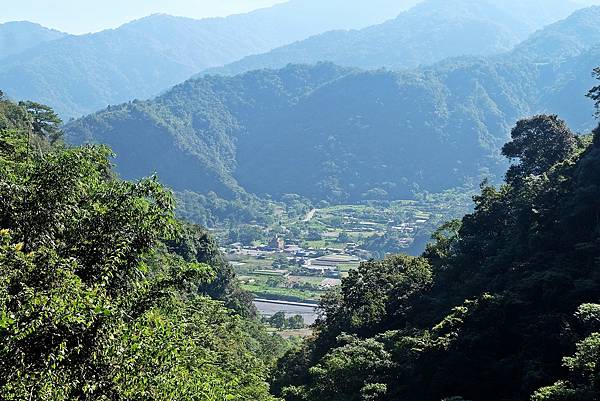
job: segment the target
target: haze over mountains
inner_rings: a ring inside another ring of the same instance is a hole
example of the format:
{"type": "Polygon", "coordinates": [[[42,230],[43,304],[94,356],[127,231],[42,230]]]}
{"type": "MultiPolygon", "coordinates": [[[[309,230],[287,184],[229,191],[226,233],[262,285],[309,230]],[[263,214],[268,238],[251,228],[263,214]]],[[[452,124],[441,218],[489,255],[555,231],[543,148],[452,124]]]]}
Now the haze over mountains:
{"type": "Polygon", "coordinates": [[[410,68],[434,63],[448,57],[467,55],[488,55],[507,51],[541,27],[566,17],[576,9],[581,8],[581,4],[570,0],[426,0],[392,20],[361,30],[327,32],[296,43],[275,49],[265,54],[250,56],[226,66],[209,70],[205,72],[231,75],[260,68],[280,68],[289,63],[305,63],[310,64],[320,61],[330,61],[340,65],[360,67],[368,69],[384,67],[395,69],[410,68]]]}
{"type": "Polygon", "coordinates": [[[590,73],[600,58],[600,7],[592,7],[577,12],[567,19],[547,27],[511,51],[499,56],[456,58],[410,72],[364,71],[322,63],[315,66],[289,66],[280,70],[260,70],[232,77],[210,76],[187,81],[152,101],[129,103],[102,111],[66,126],[69,138],[78,143],[89,141],[108,143],[116,152],[118,169],[126,179],[140,177],[156,171],[165,182],[177,190],[214,191],[220,196],[231,198],[244,191],[277,197],[289,193],[338,202],[375,198],[394,199],[409,196],[416,189],[436,191],[479,180],[483,175],[500,177],[505,165],[498,152],[517,118],[538,113],[561,113],[575,129],[585,130],[593,127],[593,118],[585,94],[593,82],[590,73]]]}
{"type": "Polygon", "coordinates": [[[65,37],[67,34],[41,26],[41,25],[25,21],[12,22],[0,24],[0,59],[20,53],[30,49],[38,45],[51,41],[65,37]]]}
{"type": "MultiPolygon", "coordinates": [[[[29,49],[25,44],[10,49],[5,45],[6,53],[0,53],[0,86],[13,99],[33,99],[51,105],[65,118],[86,114],[107,106],[136,98],[148,98],[186,79],[204,69],[229,63],[245,56],[258,53],[332,29],[356,28],[382,22],[415,4],[418,0],[357,2],[309,0],[295,0],[246,14],[227,17],[199,20],[163,15],[155,15],[124,25],[120,28],[82,36],[70,36],[29,49]],[[11,54],[10,58],[1,57],[11,54]]],[[[0,43],[13,42],[7,25],[0,28],[0,43]]],[[[34,37],[41,27],[32,26],[31,31],[19,35],[26,41],[27,36],[34,37]]]]}
{"type": "MultiPolygon", "coordinates": [[[[259,70],[232,77],[208,76],[184,82],[151,101],[135,101],[112,107],[68,125],[69,138],[78,143],[90,141],[110,144],[117,153],[117,169],[128,180],[157,172],[165,182],[177,190],[212,191],[229,200],[247,192],[261,196],[297,193],[315,200],[354,201],[370,198],[392,199],[410,196],[416,190],[438,191],[479,180],[483,176],[499,177],[505,166],[498,152],[516,118],[543,112],[561,113],[575,129],[588,130],[593,122],[583,96],[591,84],[591,74],[600,38],[600,7],[592,7],[577,11],[564,20],[554,22],[582,5],[571,1],[426,0],[386,22],[359,30],[328,32],[251,59],[260,61],[281,53],[274,64],[288,65],[290,53],[283,49],[301,49],[310,65],[292,65],[281,69],[259,70]],[[401,69],[430,64],[409,72],[367,71],[355,68],[388,68],[401,69]],[[343,66],[320,62],[331,58],[343,66]],[[533,34],[537,27],[556,22],[533,34]],[[580,102],[562,102],[565,96],[580,102]]],[[[375,4],[356,1],[345,7],[339,2],[294,1],[240,16],[197,21],[158,14],[99,34],[66,37],[46,43],[0,62],[0,87],[10,95],[18,92],[58,108],[67,117],[117,102],[147,97],[189,77],[203,65],[222,64],[245,52],[251,53],[333,26],[360,26],[384,19],[417,2],[380,0],[375,13],[366,12],[375,4]]],[[[223,69],[249,66],[246,59],[223,69]]]]}

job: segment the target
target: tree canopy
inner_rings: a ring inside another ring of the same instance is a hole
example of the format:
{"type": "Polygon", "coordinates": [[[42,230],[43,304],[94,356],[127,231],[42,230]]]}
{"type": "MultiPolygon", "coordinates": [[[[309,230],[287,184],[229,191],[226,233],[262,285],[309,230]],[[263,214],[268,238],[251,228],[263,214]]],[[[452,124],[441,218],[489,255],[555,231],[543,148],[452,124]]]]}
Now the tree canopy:
{"type": "MultiPolygon", "coordinates": [[[[596,112],[597,117],[600,117],[600,85],[598,85],[591,89],[589,93],[588,92],[588,97],[592,99],[595,102],[596,112]]],[[[600,68],[596,68],[593,73],[594,77],[598,79],[600,79],[600,68]]]]}
{"type": "Polygon", "coordinates": [[[284,344],[265,332],[252,318],[253,312],[245,295],[239,291],[227,264],[221,260],[213,244],[200,229],[184,226],[174,218],[174,196],[153,177],[136,182],[118,180],[111,170],[111,150],[102,146],[70,147],[48,143],[38,152],[30,152],[29,129],[35,123],[45,142],[52,140],[55,126],[52,109],[35,104],[16,105],[4,100],[0,106],[0,121],[6,121],[0,130],[0,304],[0,398],[7,400],[42,399],[63,400],[174,400],[271,400],[265,380],[267,368],[284,344]],[[16,115],[22,116],[21,124],[9,124],[16,115]]]}
{"type": "Polygon", "coordinates": [[[539,175],[547,171],[553,166],[571,153],[576,145],[576,137],[558,116],[538,116],[519,121],[511,133],[511,141],[502,147],[502,154],[510,159],[518,159],[520,163],[510,166],[507,175],[507,181],[511,182],[532,175],[539,175]]]}

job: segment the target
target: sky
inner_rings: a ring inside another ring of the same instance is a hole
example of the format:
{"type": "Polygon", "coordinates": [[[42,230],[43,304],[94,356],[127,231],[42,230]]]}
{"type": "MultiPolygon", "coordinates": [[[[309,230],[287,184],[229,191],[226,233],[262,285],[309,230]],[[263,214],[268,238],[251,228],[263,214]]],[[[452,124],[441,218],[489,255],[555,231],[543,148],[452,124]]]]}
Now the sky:
{"type": "Polygon", "coordinates": [[[163,13],[194,18],[200,18],[229,15],[246,12],[285,1],[283,0],[22,0],[16,1],[0,0],[1,5],[0,9],[0,23],[11,21],[29,21],[72,34],[79,34],[98,31],[109,28],[114,28],[132,20],[156,13],[163,13]]]}

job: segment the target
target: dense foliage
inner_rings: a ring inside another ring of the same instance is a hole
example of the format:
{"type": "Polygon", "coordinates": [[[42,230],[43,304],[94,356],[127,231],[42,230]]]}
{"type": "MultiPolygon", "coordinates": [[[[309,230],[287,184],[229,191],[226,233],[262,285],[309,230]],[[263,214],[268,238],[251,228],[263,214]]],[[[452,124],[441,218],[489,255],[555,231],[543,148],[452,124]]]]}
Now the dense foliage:
{"type": "MultiPolygon", "coordinates": [[[[591,135],[575,136],[557,116],[540,115],[517,123],[503,153],[514,161],[503,185],[497,188],[484,182],[480,195],[474,197],[475,211],[461,220],[448,223],[434,236],[436,240],[420,258],[401,256],[364,264],[343,281],[341,288],[322,301],[323,314],[316,326],[316,336],[281,360],[274,378],[274,391],[289,401],[338,400],[438,401],[444,399],[485,400],[489,401],[512,400],[558,401],[597,400],[600,396],[598,359],[600,355],[600,278],[599,274],[600,248],[600,127],[591,135]]],[[[589,95],[594,99],[599,91],[596,87],[589,95]]]]}
{"type": "Polygon", "coordinates": [[[51,110],[36,104],[16,104],[0,100],[0,398],[4,400],[119,400],[271,400],[265,380],[267,367],[277,355],[283,344],[277,338],[266,334],[253,317],[254,311],[247,296],[237,287],[230,267],[223,261],[214,242],[199,228],[180,224],[173,216],[173,196],[153,178],[132,182],[117,180],[111,171],[110,150],[102,146],[71,148],[51,142],[56,134],[52,129],[55,116],[51,110]]]}
{"type": "MultiPolygon", "coordinates": [[[[485,176],[496,176],[499,181],[507,164],[499,154],[514,121],[526,115],[551,112],[561,114],[576,131],[593,128],[593,118],[581,93],[585,93],[593,81],[589,73],[596,65],[600,52],[600,30],[597,23],[600,8],[589,8],[560,23],[540,32],[513,52],[489,59],[464,58],[451,60],[412,72],[396,73],[384,70],[363,72],[323,63],[315,66],[289,66],[280,70],[260,70],[233,77],[210,76],[185,82],[154,100],[130,103],[110,108],[72,123],[67,126],[68,139],[77,143],[90,141],[110,144],[117,154],[118,171],[127,179],[137,179],[156,171],[165,182],[177,190],[206,194],[211,191],[229,201],[241,200],[248,205],[244,191],[263,198],[270,194],[276,200],[285,194],[297,193],[314,201],[355,202],[367,199],[400,199],[412,196],[415,191],[439,192],[485,176]],[[565,45],[565,57],[547,57],[561,51],[565,45]]],[[[198,204],[218,204],[210,198],[198,196],[198,204]]],[[[187,198],[194,202],[194,195],[188,193],[187,198]]]]}
{"type": "Polygon", "coordinates": [[[178,207],[177,209],[178,215],[181,219],[199,224],[206,227],[214,227],[219,224],[230,224],[236,226],[243,223],[254,222],[263,225],[267,225],[273,222],[273,203],[266,199],[262,199],[250,194],[241,193],[240,196],[235,199],[230,200],[222,198],[212,191],[205,195],[196,192],[186,191],[175,193],[177,200],[178,207]]]}

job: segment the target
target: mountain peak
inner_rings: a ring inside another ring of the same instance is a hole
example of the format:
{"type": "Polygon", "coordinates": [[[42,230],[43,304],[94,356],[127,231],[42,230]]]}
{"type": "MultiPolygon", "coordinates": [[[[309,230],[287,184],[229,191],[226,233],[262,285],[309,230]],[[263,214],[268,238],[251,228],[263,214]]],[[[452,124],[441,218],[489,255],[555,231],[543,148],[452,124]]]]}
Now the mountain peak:
{"type": "Polygon", "coordinates": [[[0,59],[18,54],[30,49],[38,45],[67,36],[67,34],[56,30],[45,27],[37,23],[26,21],[14,21],[0,24],[0,59]]]}

